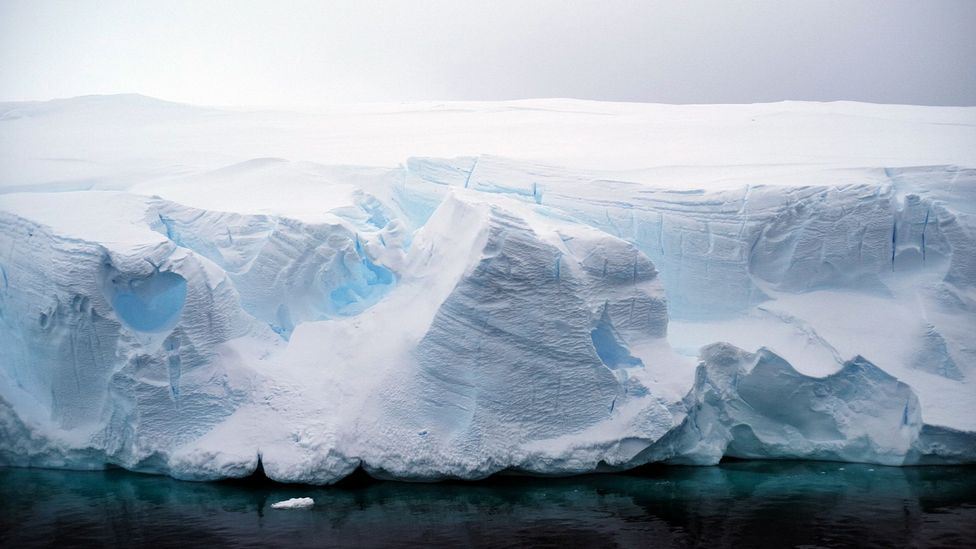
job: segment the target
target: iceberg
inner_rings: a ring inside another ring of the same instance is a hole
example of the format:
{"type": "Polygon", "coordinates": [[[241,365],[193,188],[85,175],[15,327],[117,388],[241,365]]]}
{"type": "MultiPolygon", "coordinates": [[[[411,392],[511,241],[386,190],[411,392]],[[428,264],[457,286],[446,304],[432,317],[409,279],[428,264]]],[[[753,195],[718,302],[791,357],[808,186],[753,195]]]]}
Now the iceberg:
{"type": "Polygon", "coordinates": [[[976,462],[976,190],[976,110],[839,103],[720,106],[666,106],[555,100],[443,105],[376,106],[298,117],[288,113],[228,112],[123,96],[0,105],[0,320],[0,465],[89,469],[113,466],[193,480],[245,477],[259,470],[274,481],[331,484],[361,468],[374,477],[414,480],[476,479],[499,473],[555,475],[621,470],[655,462],[708,465],[725,458],[830,460],[897,465],[976,462]]]}

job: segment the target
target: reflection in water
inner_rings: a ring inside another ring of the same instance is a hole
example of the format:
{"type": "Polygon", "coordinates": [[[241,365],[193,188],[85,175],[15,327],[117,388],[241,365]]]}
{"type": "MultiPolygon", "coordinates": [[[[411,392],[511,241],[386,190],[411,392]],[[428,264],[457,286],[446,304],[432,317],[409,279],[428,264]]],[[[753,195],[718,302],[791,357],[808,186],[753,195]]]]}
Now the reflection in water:
{"type": "Polygon", "coordinates": [[[259,483],[193,483],[120,471],[94,472],[0,469],[0,546],[60,545],[247,546],[409,546],[424,545],[689,547],[835,546],[882,547],[968,546],[976,537],[976,469],[963,467],[898,468],[818,462],[736,462],[714,467],[647,468],[636,473],[552,479],[502,477],[479,483],[412,484],[392,482],[355,482],[333,488],[259,483]],[[312,496],[317,504],[309,510],[278,511],[270,507],[276,500],[312,496]]]}

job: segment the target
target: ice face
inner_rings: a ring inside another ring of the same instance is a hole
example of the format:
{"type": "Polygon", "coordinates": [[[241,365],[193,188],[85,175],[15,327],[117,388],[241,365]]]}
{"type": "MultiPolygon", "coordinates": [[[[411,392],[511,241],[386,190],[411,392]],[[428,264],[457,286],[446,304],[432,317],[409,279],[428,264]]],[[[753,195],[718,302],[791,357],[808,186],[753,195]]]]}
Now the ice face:
{"type": "MultiPolygon", "coordinates": [[[[127,219],[144,227],[145,201],[130,195],[115,194],[84,196],[66,194],[38,203],[28,194],[20,201],[24,208],[42,207],[37,217],[64,220],[68,206],[107,210],[118,224],[111,242],[96,243],[87,239],[100,236],[96,227],[68,234],[4,212],[1,224],[6,246],[2,261],[8,286],[0,297],[3,314],[2,330],[4,399],[16,416],[23,405],[36,411],[15,422],[55,447],[82,456],[76,464],[50,448],[13,456],[14,463],[90,466],[114,462],[129,468],[155,470],[156,451],[199,437],[235,409],[243,397],[234,372],[226,369],[217,349],[218,345],[252,331],[254,322],[242,312],[237,295],[220,269],[151,232],[126,231],[127,219]],[[194,418],[188,422],[181,411],[193,411],[194,418]],[[86,450],[73,452],[77,443],[86,450]]],[[[18,202],[5,197],[5,205],[18,202]]]]}
{"type": "MultiPolygon", "coordinates": [[[[89,469],[110,465],[198,480],[245,476],[259,468],[276,481],[331,483],[361,467],[375,476],[408,479],[479,478],[502,471],[553,475],[622,469],[654,461],[711,465],[723,457],[825,459],[891,464],[964,463],[976,461],[976,393],[970,389],[976,357],[970,342],[976,326],[976,200],[973,149],[959,146],[970,126],[949,123],[970,112],[838,105],[845,128],[860,128],[867,112],[904,132],[928,132],[941,147],[926,152],[885,142],[892,165],[924,167],[875,168],[878,152],[821,151],[827,160],[811,166],[806,150],[769,158],[745,147],[750,163],[639,164],[634,141],[650,139],[625,128],[649,125],[642,107],[604,106],[617,114],[599,116],[562,112],[506,112],[509,117],[553,117],[617,136],[593,155],[558,155],[543,139],[514,158],[476,153],[502,146],[464,133],[442,141],[435,155],[410,157],[394,168],[334,166],[253,155],[220,168],[238,149],[221,141],[219,155],[195,154],[200,170],[129,158],[95,134],[88,150],[96,183],[122,190],[63,192],[78,185],[52,181],[61,165],[32,160],[49,152],[0,159],[1,185],[9,185],[10,162],[22,165],[29,191],[0,195],[0,462],[89,469]],[[130,170],[105,175],[97,165],[130,170]]],[[[150,132],[210,128],[214,113],[190,108],[158,113],[151,101],[125,105],[119,119],[150,132]]],[[[23,143],[112,107],[102,103],[81,117],[33,107],[0,127],[10,142],[23,143]]],[[[786,105],[774,113],[826,139],[839,137],[803,106],[786,105]]],[[[158,157],[191,155],[163,135],[158,157]]],[[[762,122],[770,106],[749,106],[762,122]]],[[[335,143],[362,138],[349,128],[335,143]]],[[[129,127],[104,130],[116,139],[129,127]]]]}
{"type": "MultiPolygon", "coordinates": [[[[176,244],[205,256],[227,272],[241,296],[244,309],[287,339],[297,324],[307,321],[358,314],[381,298],[395,283],[395,274],[369,257],[353,225],[335,217],[326,223],[308,223],[278,216],[233,214],[188,208],[168,201],[154,200],[147,215],[152,228],[176,244]]],[[[374,207],[370,220],[382,213],[374,207]]]]}
{"type": "Polygon", "coordinates": [[[838,372],[822,378],[803,376],[786,361],[765,348],[752,355],[727,344],[715,344],[702,350],[703,362],[699,367],[694,387],[685,400],[689,413],[682,426],[670,435],[671,439],[655,451],[666,451],[675,462],[715,463],[723,456],[743,458],[778,458],[863,461],[896,465],[904,464],[923,426],[918,400],[910,388],[861,357],[846,362],[838,372]]]}
{"type": "Polygon", "coordinates": [[[180,275],[170,272],[156,272],[146,277],[127,280],[113,279],[110,302],[120,320],[132,329],[145,332],[162,332],[171,328],[177,323],[186,298],[186,280],[180,275]]]}
{"type": "Polygon", "coordinates": [[[621,343],[620,338],[613,327],[608,314],[608,309],[606,306],[600,319],[592,330],[591,335],[594,349],[604,364],[612,369],[640,366],[643,365],[640,359],[632,356],[626,347],[621,343]]]}
{"type": "MultiPolygon", "coordinates": [[[[568,462],[573,454],[556,442],[548,449],[548,466],[513,449],[574,435],[581,430],[619,422],[614,407],[654,405],[638,382],[628,386],[626,369],[643,367],[641,360],[630,355],[639,344],[662,339],[666,324],[666,304],[653,265],[632,246],[583,227],[552,225],[509,203],[511,209],[451,198],[431,218],[437,226],[445,218],[463,218],[480,226],[461,247],[474,249],[473,260],[436,309],[408,362],[391,374],[396,381],[382,390],[380,413],[388,427],[369,444],[384,449],[368,448],[364,465],[375,474],[403,478],[482,477],[506,468],[547,471],[580,469],[568,462]],[[607,347],[592,333],[614,332],[614,350],[630,362],[601,356],[607,347]]],[[[670,414],[665,414],[639,427],[649,438],[670,426],[670,414]]],[[[436,248],[440,239],[438,234],[431,243],[436,248]]]]}

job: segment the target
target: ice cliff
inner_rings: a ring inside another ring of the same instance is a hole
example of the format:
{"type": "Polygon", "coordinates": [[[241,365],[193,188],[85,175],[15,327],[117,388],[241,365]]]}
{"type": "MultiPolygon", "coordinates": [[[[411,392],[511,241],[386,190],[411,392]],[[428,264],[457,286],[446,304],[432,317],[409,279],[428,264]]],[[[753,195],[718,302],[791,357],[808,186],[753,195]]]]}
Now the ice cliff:
{"type": "Polygon", "coordinates": [[[480,478],[502,471],[549,475],[625,469],[650,462],[712,464],[727,457],[822,459],[901,465],[976,461],[976,110],[841,104],[668,107],[559,101],[384,107],[303,117],[286,113],[229,113],[126,96],[0,105],[0,464],[77,468],[116,466],[193,480],[247,476],[260,466],[273,480],[331,484],[361,467],[374,476],[405,479],[480,478]]]}

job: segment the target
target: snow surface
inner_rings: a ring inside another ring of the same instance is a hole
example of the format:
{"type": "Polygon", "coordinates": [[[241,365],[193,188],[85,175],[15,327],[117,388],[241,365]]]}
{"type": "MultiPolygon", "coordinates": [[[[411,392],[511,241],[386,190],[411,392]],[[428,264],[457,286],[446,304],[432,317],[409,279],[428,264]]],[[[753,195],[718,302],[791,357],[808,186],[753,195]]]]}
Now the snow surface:
{"type": "Polygon", "coordinates": [[[46,102],[0,104],[0,463],[92,469],[110,465],[198,480],[248,476],[259,468],[276,481],[332,484],[360,467],[376,477],[411,479],[480,478],[502,471],[549,475],[623,469],[650,462],[713,464],[723,457],[828,459],[893,464],[976,462],[976,109],[810,103],[720,106],[670,106],[561,100],[353,106],[317,114],[227,111],[169,103],[138,96],[96,96],[46,102]]]}

